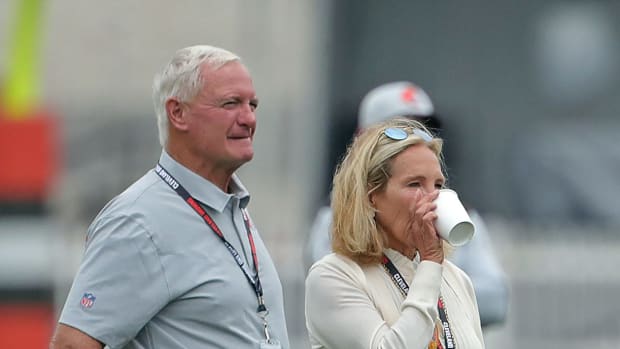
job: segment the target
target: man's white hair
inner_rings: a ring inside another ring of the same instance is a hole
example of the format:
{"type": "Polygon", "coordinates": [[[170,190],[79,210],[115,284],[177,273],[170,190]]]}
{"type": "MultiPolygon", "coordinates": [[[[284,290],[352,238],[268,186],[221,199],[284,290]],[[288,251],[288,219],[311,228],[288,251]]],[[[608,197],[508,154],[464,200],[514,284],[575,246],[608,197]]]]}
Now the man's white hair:
{"type": "Polygon", "coordinates": [[[165,103],[170,97],[175,97],[184,102],[188,102],[198,95],[205,82],[201,74],[201,68],[204,63],[212,68],[217,69],[227,63],[233,61],[240,61],[240,57],[233,53],[218,47],[203,45],[197,45],[180,49],[174,55],[170,61],[160,73],[155,76],[153,83],[153,100],[159,135],[159,140],[162,147],[165,147],[168,139],[168,121],[165,103]]]}

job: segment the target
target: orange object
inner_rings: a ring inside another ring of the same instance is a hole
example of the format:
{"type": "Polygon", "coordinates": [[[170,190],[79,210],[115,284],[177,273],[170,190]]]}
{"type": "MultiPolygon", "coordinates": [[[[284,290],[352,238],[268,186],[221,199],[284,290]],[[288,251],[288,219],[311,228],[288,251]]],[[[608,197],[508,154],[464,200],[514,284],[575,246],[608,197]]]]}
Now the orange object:
{"type": "Polygon", "coordinates": [[[0,201],[5,202],[40,202],[46,199],[55,180],[59,167],[59,151],[58,120],[48,113],[44,112],[33,113],[27,117],[18,119],[4,117],[0,110],[0,201]]]}
{"type": "Polygon", "coordinates": [[[20,303],[4,304],[0,303],[0,348],[40,349],[47,348],[52,334],[54,323],[54,314],[51,305],[46,303],[20,303]]]}

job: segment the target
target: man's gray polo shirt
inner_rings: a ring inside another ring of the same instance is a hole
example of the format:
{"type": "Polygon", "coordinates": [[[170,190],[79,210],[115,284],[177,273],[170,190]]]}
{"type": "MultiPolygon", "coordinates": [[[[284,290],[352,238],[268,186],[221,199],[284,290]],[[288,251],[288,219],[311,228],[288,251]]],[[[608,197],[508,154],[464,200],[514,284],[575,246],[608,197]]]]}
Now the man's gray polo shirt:
{"type": "MultiPolygon", "coordinates": [[[[256,313],[257,299],[253,288],[224,244],[189,205],[152,170],[104,207],[88,229],[85,253],[60,318],[60,322],[80,330],[113,348],[258,348],[260,340],[264,339],[263,323],[256,313]]],[[[254,276],[251,253],[241,209],[247,206],[250,196],[235,175],[231,183],[232,194],[228,194],[175,161],[164,150],[159,162],[196,199],[200,201],[222,231],[225,237],[245,259],[244,267],[254,276]]],[[[268,318],[272,337],[280,341],[283,348],[289,348],[283,305],[282,287],[276,270],[260,236],[252,224],[252,232],[259,262],[259,273],[269,314],[268,318]]]]}

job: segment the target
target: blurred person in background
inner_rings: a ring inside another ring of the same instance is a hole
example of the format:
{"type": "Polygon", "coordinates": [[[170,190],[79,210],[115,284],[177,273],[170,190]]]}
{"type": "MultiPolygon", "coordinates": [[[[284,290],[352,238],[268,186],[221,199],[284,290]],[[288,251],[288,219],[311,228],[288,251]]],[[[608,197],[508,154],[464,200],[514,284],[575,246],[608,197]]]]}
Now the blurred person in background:
{"type": "Polygon", "coordinates": [[[106,205],[88,229],[85,254],[68,296],[50,347],[55,348],[157,348],[289,348],[284,312],[281,282],[268,252],[247,211],[250,196],[234,172],[254,157],[253,140],[257,122],[255,112],[258,102],[250,73],[237,55],[223,49],[205,45],[182,48],[154,80],[153,95],[162,153],[157,166],[106,205]]]}
{"type": "MultiPolygon", "coordinates": [[[[473,240],[467,244],[458,248],[449,258],[457,265],[466,272],[473,282],[478,304],[482,326],[487,327],[494,324],[500,324],[505,321],[508,304],[508,290],[507,281],[503,270],[494,253],[492,244],[484,221],[475,209],[467,207],[471,219],[475,226],[476,230],[473,240]]],[[[442,124],[435,112],[434,106],[426,92],[418,86],[408,81],[400,81],[383,84],[369,91],[363,99],[360,105],[358,117],[358,130],[362,130],[376,123],[400,116],[404,116],[419,121],[434,132],[441,134],[442,124]]],[[[332,210],[329,203],[319,209],[313,222],[305,249],[305,257],[306,269],[322,257],[331,252],[330,234],[332,219],[332,210]]]]}
{"type": "Polygon", "coordinates": [[[312,348],[462,348],[485,348],[473,286],[465,273],[445,258],[451,246],[442,240],[435,229],[436,207],[435,200],[446,182],[441,152],[443,141],[435,136],[418,121],[406,118],[396,118],[379,123],[362,130],[347,151],[334,176],[332,198],[333,215],[332,246],[334,252],[325,256],[311,267],[306,280],[306,322],[312,348]]]}

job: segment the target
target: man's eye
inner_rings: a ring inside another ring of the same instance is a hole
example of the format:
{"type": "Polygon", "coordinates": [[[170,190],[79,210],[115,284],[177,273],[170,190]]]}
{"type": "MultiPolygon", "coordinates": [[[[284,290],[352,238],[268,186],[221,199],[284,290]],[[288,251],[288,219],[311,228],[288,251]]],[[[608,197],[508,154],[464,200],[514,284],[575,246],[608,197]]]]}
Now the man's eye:
{"type": "Polygon", "coordinates": [[[420,183],[418,182],[412,182],[407,185],[410,187],[419,187],[420,185],[420,183]]]}

